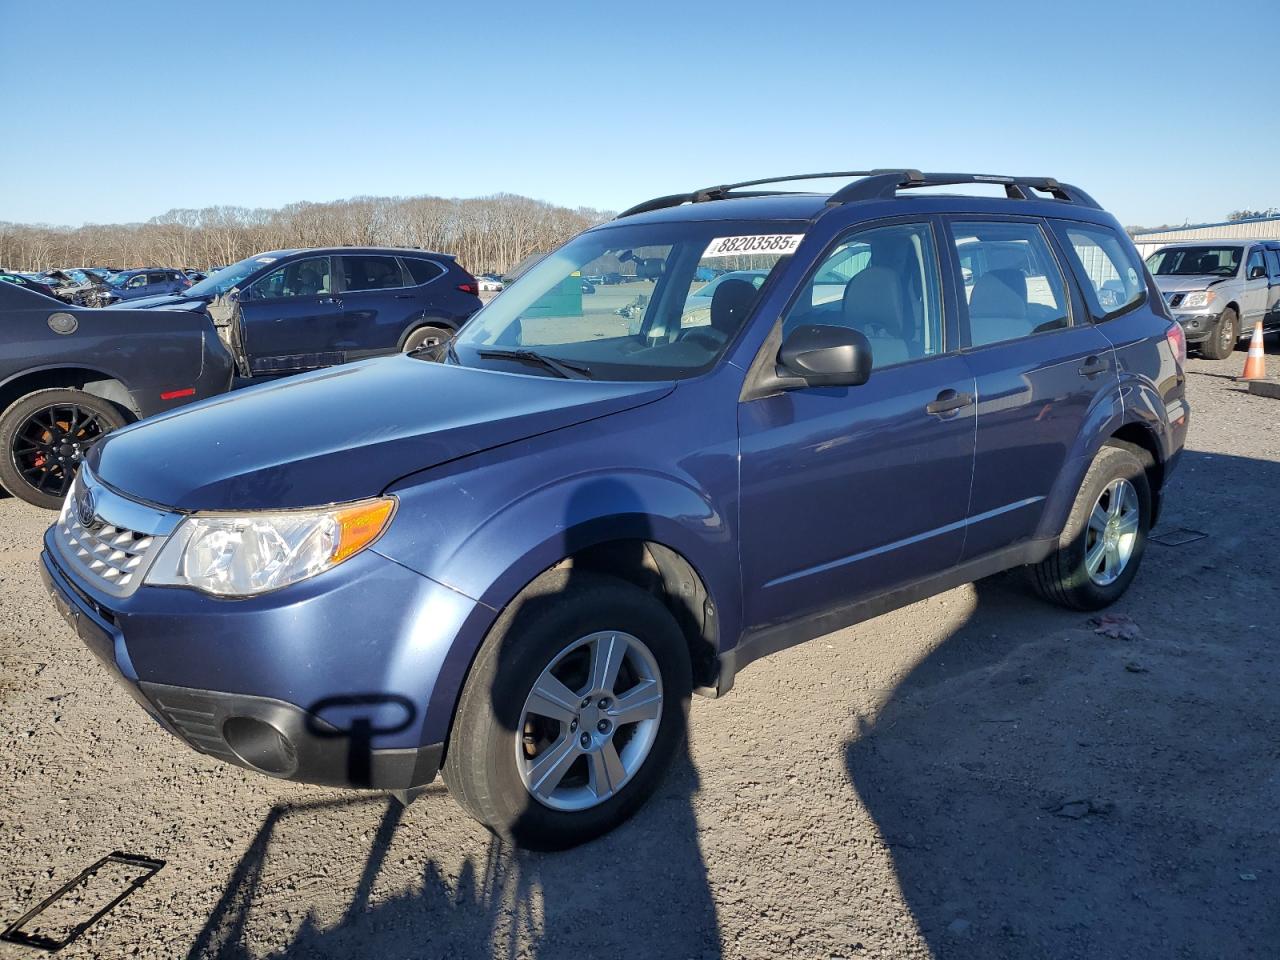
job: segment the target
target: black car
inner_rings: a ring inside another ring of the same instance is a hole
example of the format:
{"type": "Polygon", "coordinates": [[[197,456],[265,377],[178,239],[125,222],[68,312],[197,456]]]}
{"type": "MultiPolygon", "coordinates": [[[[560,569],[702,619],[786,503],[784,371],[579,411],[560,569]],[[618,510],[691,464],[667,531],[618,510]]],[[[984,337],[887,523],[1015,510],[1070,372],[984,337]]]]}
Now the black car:
{"type": "Polygon", "coordinates": [[[207,312],[215,298],[224,298],[214,310],[227,343],[232,346],[241,377],[290,373],[398,351],[409,352],[445,341],[481,306],[477,280],[447,254],[411,249],[338,247],[271,251],[234,263],[178,294],[130,301],[128,308],[185,310],[207,312]]]}
{"type": "Polygon", "coordinates": [[[103,435],[128,423],[228,390],[232,377],[231,359],[207,315],[178,311],[162,314],[131,310],[110,311],[69,306],[12,283],[0,283],[0,487],[27,502],[50,508],[59,506],[83,457],[103,435]]]}

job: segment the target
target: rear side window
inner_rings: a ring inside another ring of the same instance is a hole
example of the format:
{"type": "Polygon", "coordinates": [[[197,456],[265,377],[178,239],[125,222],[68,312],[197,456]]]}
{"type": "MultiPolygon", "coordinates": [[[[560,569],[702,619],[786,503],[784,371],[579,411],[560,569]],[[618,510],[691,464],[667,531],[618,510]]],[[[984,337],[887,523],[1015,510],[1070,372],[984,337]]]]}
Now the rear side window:
{"type": "Polygon", "coordinates": [[[1107,319],[1127,311],[1143,302],[1147,294],[1146,283],[1136,253],[1113,232],[1105,227],[1076,223],[1054,222],[1060,240],[1074,255],[1077,275],[1095,319],[1107,319]]]}
{"type": "Polygon", "coordinates": [[[443,269],[431,261],[411,258],[404,258],[404,262],[410,272],[414,285],[420,285],[426,283],[443,273],[443,269]]]}
{"type": "Polygon", "coordinates": [[[345,290],[350,291],[362,291],[395,288],[406,286],[397,257],[369,255],[367,256],[345,256],[341,258],[345,290]]]}
{"type": "Polygon", "coordinates": [[[944,352],[937,260],[932,232],[928,224],[897,224],[863,230],[843,239],[817,267],[784,320],[784,335],[797,326],[808,324],[852,326],[866,336],[871,346],[874,369],[944,352]]]}
{"type": "Polygon", "coordinates": [[[961,271],[968,310],[971,346],[975,347],[1012,340],[1065,327],[1070,323],[1064,278],[1042,229],[1035,223],[1005,222],[956,222],[951,225],[952,236],[961,271]]]}

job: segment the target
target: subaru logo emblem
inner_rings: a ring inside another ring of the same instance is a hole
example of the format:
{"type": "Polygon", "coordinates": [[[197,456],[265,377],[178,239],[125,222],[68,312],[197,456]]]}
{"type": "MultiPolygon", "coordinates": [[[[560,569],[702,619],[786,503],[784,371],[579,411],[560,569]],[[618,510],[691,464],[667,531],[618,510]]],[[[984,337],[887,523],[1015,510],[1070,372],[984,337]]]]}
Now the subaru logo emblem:
{"type": "Polygon", "coordinates": [[[81,526],[90,530],[94,525],[96,518],[96,507],[92,491],[88,489],[82,489],[77,496],[75,506],[77,518],[81,526]]]}

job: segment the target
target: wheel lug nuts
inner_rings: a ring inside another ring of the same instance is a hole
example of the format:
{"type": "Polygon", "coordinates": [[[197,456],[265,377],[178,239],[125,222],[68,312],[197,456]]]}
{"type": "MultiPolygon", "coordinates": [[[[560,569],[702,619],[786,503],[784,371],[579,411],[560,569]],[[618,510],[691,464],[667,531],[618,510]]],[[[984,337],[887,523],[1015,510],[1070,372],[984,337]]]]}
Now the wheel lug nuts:
{"type": "Polygon", "coordinates": [[[570,724],[570,728],[571,732],[577,731],[578,725],[578,719],[573,719],[570,724]]]}
{"type": "Polygon", "coordinates": [[[591,740],[590,736],[585,732],[581,734],[580,741],[581,746],[585,749],[589,747],[591,740]]]}
{"type": "Polygon", "coordinates": [[[596,727],[600,733],[604,734],[609,732],[610,728],[610,723],[606,720],[600,720],[596,727]]]}
{"type": "Polygon", "coordinates": [[[591,702],[591,698],[586,696],[581,702],[580,707],[585,708],[589,706],[591,702]]]}
{"type": "Polygon", "coordinates": [[[609,699],[607,698],[601,698],[598,703],[598,709],[607,709],[610,703],[609,699]]]}

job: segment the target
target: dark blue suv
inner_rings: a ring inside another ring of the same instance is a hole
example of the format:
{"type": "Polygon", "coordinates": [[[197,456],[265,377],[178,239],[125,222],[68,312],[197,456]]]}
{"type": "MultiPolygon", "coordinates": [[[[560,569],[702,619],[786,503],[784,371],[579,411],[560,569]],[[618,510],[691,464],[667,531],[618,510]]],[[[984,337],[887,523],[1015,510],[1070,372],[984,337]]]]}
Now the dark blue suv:
{"type": "Polygon", "coordinates": [[[122,302],[126,303],[151,297],[180,294],[191,286],[191,282],[182,271],[170,268],[146,268],[121,271],[113,274],[92,296],[92,306],[106,306],[122,302]]]}
{"type": "Polygon", "coordinates": [[[399,351],[410,352],[444,342],[481,306],[477,280],[450,255],[415,249],[338,247],[271,251],[250,257],[224,268],[179,293],[130,301],[129,308],[207,310],[216,297],[230,296],[233,309],[218,321],[242,377],[276,376],[399,351]]]}
{"type": "Polygon", "coordinates": [[[1085,610],[1113,603],[1132,582],[1186,433],[1185,342],[1124,231],[1081,190],[1053,180],[901,171],[864,172],[836,194],[767,194],[759,181],[655,199],[580,235],[538,263],[437,350],[364,362],[250,388],[119,430],[94,447],[45,542],[42,568],[52,596],[99,659],[162,726],[204,754],[282,778],[397,791],[405,802],[440,770],[459,803],[487,826],[525,846],[564,847],[606,831],[644,802],[681,743],[690,691],[723,696],[743,666],[767,654],[973,579],[1021,566],[1048,600],[1085,610]],[[1007,199],[915,194],[917,186],[1002,183],[1007,199]],[[628,280],[584,296],[580,277],[612,273],[628,280]],[[706,306],[693,296],[710,277],[740,272],[764,282],[722,278],[706,306]]]}

